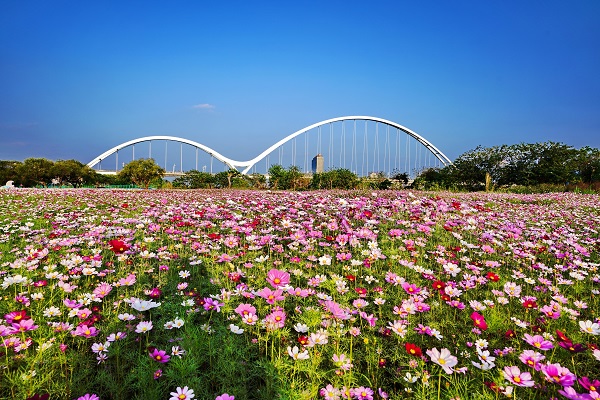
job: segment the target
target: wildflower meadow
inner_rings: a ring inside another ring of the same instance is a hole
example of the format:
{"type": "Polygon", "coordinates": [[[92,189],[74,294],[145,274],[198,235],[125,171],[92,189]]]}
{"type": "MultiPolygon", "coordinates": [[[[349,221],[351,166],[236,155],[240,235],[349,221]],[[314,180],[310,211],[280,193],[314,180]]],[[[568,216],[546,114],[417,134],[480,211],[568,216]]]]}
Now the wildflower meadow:
{"type": "Polygon", "coordinates": [[[212,400],[251,399],[595,399],[600,398],[600,273],[600,196],[566,193],[532,195],[393,191],[318,192],[106,190],[53,190],[23,189],[0,191],[0,399],[208,399],[212,400]]]}

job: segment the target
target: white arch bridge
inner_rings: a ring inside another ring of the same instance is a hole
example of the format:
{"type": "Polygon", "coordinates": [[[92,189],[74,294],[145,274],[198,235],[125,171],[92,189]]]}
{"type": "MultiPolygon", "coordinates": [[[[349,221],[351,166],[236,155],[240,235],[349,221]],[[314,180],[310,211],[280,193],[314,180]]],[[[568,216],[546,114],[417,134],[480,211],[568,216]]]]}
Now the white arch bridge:
{"type": "MultiPolygon", "coordinates": [[[[125,142],[108,150],[86,164],[102,173],[115,174],[119,169],[119,154],[123,165],[128,161],[136,159],[136,145],[138,145],[138,154],[145,154],[146,147],[140,150],[140,146],[147,146],[148,158],[153,158],[152,143],[164,141],[164,167],[168,175],[179,175],[188,170],[193,169],[199,170],[201,164],[203,171],[213,173],[213,163],[215,159],[223,164],[224,169],[241,169],[242,174],[258,172],[263,160],[265,173],[272,165],[296,166],[306,173],[318,168],[323,170],[345,168],[361,176],[382,172],[389,175],[395,172],[403,172],[412,175],[423,168],[451,165],[450,159],[430,142],[415,132],[397,123],[380,118],[368,116],[344,116],[319,122],[297,131],[285,137],[265,150],[253,159],[246,161],[233,160],[207,146],[192,140],[171,136],[147,136],[125,142]],[[178,155],[173,147],[169,150],[168,142],[176,142],[180,143],[178,155]],[[102,162],[115,166],[114,170],[102,169],[102,162]],[[131,147],[131,153],[122,150],[131,147]],[[185,161],[184,163],[184,145],[186,145],[185,161]],[[169,159],[174,162],[171,169],[169,159]],[[196,153],[190,155],[190,149],[196,153]],[[323,156],[317,161],[317,155],[323,156]],[[189,160],[195,160],[195,164],[189,160]]],[[[163,160],[156,160],[160,165],[163,160]]]]}

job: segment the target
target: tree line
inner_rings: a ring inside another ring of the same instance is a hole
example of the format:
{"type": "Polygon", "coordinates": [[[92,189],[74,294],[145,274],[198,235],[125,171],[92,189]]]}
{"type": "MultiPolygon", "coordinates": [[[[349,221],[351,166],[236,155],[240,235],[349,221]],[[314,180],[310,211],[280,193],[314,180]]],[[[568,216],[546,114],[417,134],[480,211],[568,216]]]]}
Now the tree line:
{"type": "Polygon", "coordinates": [[[440,189],[469,191],[488,190],[516,187],[530,188],[545,185],[552,190],[560,190],[568,186],[586,184],[600,189],[600,150],[589,147],[577,149],[561,143],[545,142],[530,144],[525,143],[487,147],[480,146],[461,155],[452,164],[442,168],[430,168],[419,171],[414,181],[410,181],[407,173],[395,171],[389,176],[382,172],[377,172],[361,178],[347,169],[336,169],[307,175],[295,166],[285,168],[280,165],[271,165],[267,175],[258,174],[242,175],[239,171],[232,169],[214,174],[192,170],[170,182],[164,180],[165,170],[152,159],[140,159],[129,162],[117,175],[102,175],[77,160],[66,160],[52,161],[42,158],[29,158],[23,161],[0,161],[0,184],[13,180],[15,186],[29,187],[54,185],[79,187],[84,186],[126,185],[131,184],[146,188],[150,186],[196,189],[205,188],[233,188],[291,190],[350,189],[388,189],[393,188],[440,189]]]}
{"type": "Polygon", "coordinates": [[[27,158],[23,162],[0,160],[0,186],[12,180],[13,187],[39,187],[60,186],[81,187],[86,186],[135,185],[147,188],[151,183],[162,184],[162,178],[165,171],[151,159],[144,159],[136,160],[128,164],[116,175],[106,175],[100,174],[85,164],[73,159],[53,161],[43,158],[27,158]]]}
{"type": "Polygon", "coordinates": [[[426,189],[437,188],[473,191],[515,187],[537,187],[543,185],[554,187],[578,185],[587,185],[591,186],[600,182],[600,149],[588,147],[577,149],[565,144],[548,141],[548,142],[529,144],[525,143],[487,147],[480,146],[461,155],[450,165],[440,169],[433,168],[422,171],[414,182],[415,186],[426,189]]]}

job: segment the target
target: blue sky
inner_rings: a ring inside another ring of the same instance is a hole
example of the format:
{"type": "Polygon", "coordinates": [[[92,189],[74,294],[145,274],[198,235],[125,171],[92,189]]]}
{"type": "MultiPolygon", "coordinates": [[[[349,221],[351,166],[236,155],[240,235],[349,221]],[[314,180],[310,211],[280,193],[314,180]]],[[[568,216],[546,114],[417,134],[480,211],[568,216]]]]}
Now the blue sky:
{"type": "Polygon", "coordinates": [[[250,159],[286,135],[317,122],[346,115],[369,115],[397,122],[422,135],[452,159],[475,147],[551,140],[575,147],[600,145],[600,1],[591,1],[334,1],[272,2],[132,1],[7,1],[0,4],[0,159],[22,160],[29,157],[88,161],[113,146],[138,137],[150,135],[173,135],[200,142],[236,160],[250,159]]]}

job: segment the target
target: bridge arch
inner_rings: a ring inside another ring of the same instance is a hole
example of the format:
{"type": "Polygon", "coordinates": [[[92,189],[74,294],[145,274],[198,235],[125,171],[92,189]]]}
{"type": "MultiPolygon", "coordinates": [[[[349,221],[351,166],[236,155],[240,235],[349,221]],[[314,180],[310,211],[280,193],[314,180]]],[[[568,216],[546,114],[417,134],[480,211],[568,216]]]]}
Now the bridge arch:
{"type": "Polygon", "coordinates": [[[157,140],[164,140],[177,142],[190,145],[202,150],[225,164],[230,168],[235,169],[238,162],[222,155],[209,147],[194,141],[182,138],[171,136],[147,136],[140,138],[134,139],[116,146],[108,150],[92,160],[87,165],[92,168],[106,158],[122,149],[135,144],[148,141],[157,140]]]}
{"type": "Polygon", "coordinates": [[[126,147],[147,141],[158,140],[174,141],[193,146],[201,150],[220,161],[230,168],[235,169],[243,167],[242,174],[247,174],[255,165],[284,144],[305,133],[319,127],[337,122],[362,120],[380,123],[393,127],[403,132],[407,135],[415,139],[437,158],[444,166],[451,164],[451,160],[447,156],[431,143],[423,137],[406,127],[394,122],[381,118],[369,116],[346,116],[328,119],[311,125],[291,134],[278,141],[251,160],[245,161],[239,161],[231,159],[210,148],[200,143],[187,139],[171,136],[148,136],[128,141],[123,143],[108,150],[92,160],[86,165],[93,167],[111,155],[126,147]]]}
{"type": "Polygon", "coordinates": [[[378,122],[397,128],[415,139],[423,145],[444,165],[451,164],[451,160],[431,143],[415,132],[399,124],[385,119],[368,116],[345,116],[330,119],[319,122],[297,131],[287,136],[271,146],[253,159],[242,163],[238,163],[238,166],[243,166],[247,167],[242,171],[242,175],[248,173],[254,165],[266,157],[272,152],[282,145],[300,135],[311,130],[330,123],[353,120],[361,120],[378,122]]]}

